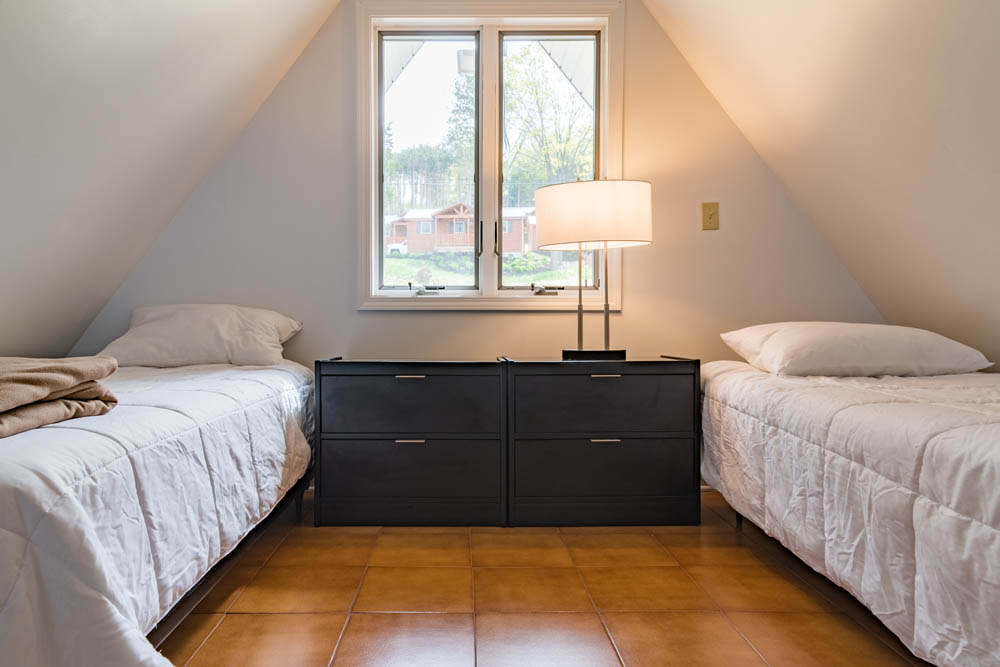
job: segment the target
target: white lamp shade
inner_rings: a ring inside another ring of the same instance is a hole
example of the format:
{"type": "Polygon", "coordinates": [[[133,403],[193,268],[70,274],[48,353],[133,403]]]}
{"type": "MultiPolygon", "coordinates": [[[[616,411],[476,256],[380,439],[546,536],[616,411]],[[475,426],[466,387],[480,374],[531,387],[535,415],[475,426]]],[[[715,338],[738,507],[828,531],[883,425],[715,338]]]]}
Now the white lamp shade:
{"type": "Polygon", "coordinates": [[[609,249],[649,244],[652,240],[651,187],[648,182],[628,180],[594,180],[573,182],[543,187],[535,190],[535,210],[539,249],[549,250],[576,250],[581,244],[584,250],[601,249],[606,242],[609,249]]]}

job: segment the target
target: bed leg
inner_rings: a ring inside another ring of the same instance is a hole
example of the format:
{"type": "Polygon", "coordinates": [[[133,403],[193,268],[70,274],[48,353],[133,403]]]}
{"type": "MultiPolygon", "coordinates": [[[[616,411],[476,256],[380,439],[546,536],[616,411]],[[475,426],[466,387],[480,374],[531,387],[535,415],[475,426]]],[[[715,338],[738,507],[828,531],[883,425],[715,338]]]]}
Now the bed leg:
{"type": "Polygon", "coordinates": [[[296,523],[299,524],[302,522],[303,506],[304,496],[306,488],[304,483],[296,493],[294,498],[295,508],[296,523]]]}
{"type": "Polygon", "coordinates": [[[743,524],[743,516],[739,513],[737,511],[736,516],[736,525],[737,531],[742,532],[743,524]]]}

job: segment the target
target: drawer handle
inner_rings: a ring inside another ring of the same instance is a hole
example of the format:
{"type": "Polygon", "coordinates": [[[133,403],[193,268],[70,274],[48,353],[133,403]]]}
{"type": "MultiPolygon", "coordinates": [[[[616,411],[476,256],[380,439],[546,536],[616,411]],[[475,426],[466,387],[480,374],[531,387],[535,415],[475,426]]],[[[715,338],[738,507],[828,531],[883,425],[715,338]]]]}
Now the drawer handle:
{"type": "Polygon", "coordinates": [[[593,378],[620,378],[622,374],[591,374],[592,379],[593,378]]]}
{"type": "Polygon", "coordinates": [[[426,375],[395,375],[395,379],[425,379],[426,375]]]}
{"type": "Polygon", "coordinates": [[[423,444],[427,441],[423,439],[396,439],[395,442],[397,444],[423,444]]]}
{"type": "Polygon", "coordinates": [[[597,444],[616,444],[621,443],[621,439],[611,438],[605,438],[601,439],[591,439],[589,442],[597,444]]]}

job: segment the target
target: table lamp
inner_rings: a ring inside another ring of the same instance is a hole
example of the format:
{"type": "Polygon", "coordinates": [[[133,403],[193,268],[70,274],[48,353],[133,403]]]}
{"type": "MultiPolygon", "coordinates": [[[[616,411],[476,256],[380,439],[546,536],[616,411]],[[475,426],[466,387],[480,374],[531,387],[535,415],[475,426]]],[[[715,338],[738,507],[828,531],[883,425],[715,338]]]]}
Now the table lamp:
{"type": "Polygon", "coordinates": [[[571,182],[543,187],[535,190],[535,210],[539,249],[553,251],[578,251],[578,342],[576,350],[563,350],[563,360],[625,360],[625,350],[610,350],[610,325],[608,291],[608,250],[652,243],[651,186],[648,182],[630,180],[591,180],[571,182]],[[583,350],[582,254],[583,250],[602,250],[604,266],[604,350],[583,350]]]}

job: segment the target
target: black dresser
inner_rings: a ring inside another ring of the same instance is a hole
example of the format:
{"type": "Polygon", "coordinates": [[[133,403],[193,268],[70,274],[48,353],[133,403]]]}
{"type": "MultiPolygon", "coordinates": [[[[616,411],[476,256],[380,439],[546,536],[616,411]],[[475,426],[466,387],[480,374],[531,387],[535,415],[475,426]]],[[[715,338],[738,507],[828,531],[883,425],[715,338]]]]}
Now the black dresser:
{"type": "Polygon", "coordinates": [[[508,416],[509,524],[514,525],[698,524],[700,520],[700,366],[697,360],[659,358],[647,360],[575,362],[507,360],[508,416]]]}
{"type": "Polygon", "coordinates": [[[324,360],[315,362],[317,427],[315,524],[320,525],[450,525],[502,525],[506,522],[505,380],[503,363],[496,362],[379,362],[324,360]]]}
{"type": "Polygon", "coordinates": [[[317,471],[315,516],[317,525],[357,524],[416,525],[535,525],[694,524],[700,521],[699,466],[699,361],[673,358],[620,361],[531,361],[503,358],[496,362],[425,362],[324,360],[316,362],[317,471]]]}

